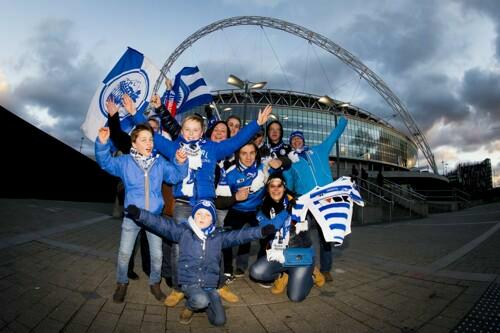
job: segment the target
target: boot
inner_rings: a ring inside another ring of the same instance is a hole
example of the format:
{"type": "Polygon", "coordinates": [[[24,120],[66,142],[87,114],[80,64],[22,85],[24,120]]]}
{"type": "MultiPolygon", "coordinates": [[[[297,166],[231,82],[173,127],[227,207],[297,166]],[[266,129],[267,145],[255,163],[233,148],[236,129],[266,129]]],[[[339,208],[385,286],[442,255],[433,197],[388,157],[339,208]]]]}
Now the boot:
{"type": "Polygon", "coordinates": [[[319,288],[323,287],[325,283],[325,278],[322,273],[321,273],[317,267],[315,267],[313,272],[313,276],[314,284],[319,288]]]}
{"type": "Polygon", "coordinates": [[[226,300],[226,301],[231,303],[235,303],[239,302],[239,297],[230,290],[229,286],[226,285],[219,289],[218,288],[218,292],[222,299],[226,300]]]}
{"type": "Polygon", "coordinates": [[[123,303],[126,295],[128,284],[117,283],[117,286],[115,291],[113,295],[113,301],[116,303],[123,303]]]}
{"type": "Polygon", "coordinates": [[[333,281],[333,277],[331,273],[332,272],[326,271],[328,272],[321,272],[321,273],[324,277],[326,282],[331,282],[333,281]]]}
{"type": "Polygon", "coordinates": [[[158,301],[164,301],[165,297],[165,294],[161,291],[160,284],[161,283],[156,283],[152,285],[150,285],[150,291],[158,301]]]}
{"type": "Polygon", "coordinates": [[[184,293],[177,291],[174,288],[171,293],[166,297],[164,304],[168,307],[175,307],[184,297],[184,293]]]}
{"type": "Polygon", "coordinates": [[[191,323],[193,315],[193,311],[189,310],[186,306],[182,311],[180,315],[179,322],[182,324],[187,325],[191,323]]]}
{"type": "Polygon", "coordinates": [[[288,283],[288,274],[286,273],[282,273],[280,277],[279,277],[274,281],[273,286],[271,289],[271,293],[276,295],[280,294],[284,292],[288,283]]]}

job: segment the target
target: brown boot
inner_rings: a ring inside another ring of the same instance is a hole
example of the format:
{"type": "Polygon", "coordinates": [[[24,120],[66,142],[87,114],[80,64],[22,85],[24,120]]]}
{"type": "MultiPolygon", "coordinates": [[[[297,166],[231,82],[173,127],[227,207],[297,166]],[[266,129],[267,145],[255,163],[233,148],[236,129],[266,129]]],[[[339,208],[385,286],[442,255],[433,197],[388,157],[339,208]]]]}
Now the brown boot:
{"type": "Polygon", "coordinates": [[[184,297],[184,293],[177,291],[173,289],[171,293],[166,297],[164,304],[169,307],[175,307],[184,297]]]}
{"type": "Polygon", "coordinates": [[[165,294],[161,291],[160,284],[161,283],[156,283],[152,285],[150,285],[150,291],[158,301],[163,301],[165,298],[165,294]]]}
{"type": "Polygon", "coordinates": [[[230,290],[229,286],[226,285],[219,289],[218,288],[218,292],[222,299],[226,300],[226,301],[231,303],[235,303],[239,302],[239,297],[230,290]]]}
{"type": "Polygon", "coordinates": [[[280,294],[284,292],[288,283],[288,274],[286,273],[282,273],[280,277],[277,278],[274,282],[273,286],[271,290],[271,293],[276,295],[280,294]]]}
{"type": "Polygon", "coordinates": [[[187,325],[191,323],[193,315],[193,311],[189,310],[186,306],[182,311],[180,315],[179,322],[182,324],[187,325]]]}
{"type": "Polygon", "coordinates": [[[117,283],[117,286],[115,291],[113,295],[113,301],[116,303],[123,303],[126,295],[128,284],[117,283]]]}
{"type": "Polygon", "coordinates": [[[325,283],[325,278],[318,268],[316,267],[315,267],[313,272],[313,276],[314,284],[319,288],[323,287],[325,283]]]}
{"type": "Polygon", "coordinates": [[[321,273],[324,277],[326,282],[331,282],[333,281],[333,277],[331,273],[332,272],[327,271],[329,272],[321,272],[321,273]]]}

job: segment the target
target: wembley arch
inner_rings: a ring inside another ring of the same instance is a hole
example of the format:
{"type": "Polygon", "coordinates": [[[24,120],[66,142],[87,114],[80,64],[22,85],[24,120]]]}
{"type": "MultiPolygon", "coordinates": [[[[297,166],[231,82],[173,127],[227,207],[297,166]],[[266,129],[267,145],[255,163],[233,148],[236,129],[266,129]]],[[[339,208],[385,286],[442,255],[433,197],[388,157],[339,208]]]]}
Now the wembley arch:
{"type": "Polygon", "coordinates": [[[184,40],[173,52],[167,59],[161,69],[161,74],[154,86],[154,92],[156,93],[173,64],[183,52],[198,40],[211,33],[228,27],[250,25],[275,29],[283,31],[306,40],[332,54],[358,74],[363,79],[382,97],[395,113],[399,115],[417,146],[422,152],[436,175],[438,171],[434,158],[434,156],[424,135],[421,131],[403,103],[392,91],[378,75],[360,61],[356,56],[324,36],[299,25],[275,18],[256,16],[239,16],[220,20],[199,29],[184,40]]]}

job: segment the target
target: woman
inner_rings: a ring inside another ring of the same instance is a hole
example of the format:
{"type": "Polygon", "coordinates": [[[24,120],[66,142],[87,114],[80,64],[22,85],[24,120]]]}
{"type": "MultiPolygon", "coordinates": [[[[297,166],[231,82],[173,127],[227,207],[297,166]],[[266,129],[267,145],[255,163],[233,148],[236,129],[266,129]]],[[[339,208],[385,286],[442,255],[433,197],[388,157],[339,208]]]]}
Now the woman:
{"type": "MultiPolygon", "coordinates": [[[[320,273],[314,269],[313,261],[308,265],[292,267],[285,267],[283,263],[278,260],[276,256],[271,256],[271,251],[283,251],[276,248],[275,244],[275,240],[282,240],[285,245],[287,244],[288,248],[310,248],[312,244],[307,230],[297,233],[295,224],[289,217],[281,229],[279,229],[269,243],[267,256],[264,256],[257,260],[250,268],[250,276],[257,281],[269,282],[274,280],[274,284],[271,290],[272,294],[281,294],[287,289],[288,298],[292,301],[299,302],[305,299],[309,293],[313,285],[313,275],[320,273]]],[[[262,207],[257,217],[260,224],[266,224],[273,220],[276,216],[285,211],[288,215],[294,202],[293,197],[287,193],[284,179],[280,173],[270,176],[266,184],[266,191],[262,207]]]]}

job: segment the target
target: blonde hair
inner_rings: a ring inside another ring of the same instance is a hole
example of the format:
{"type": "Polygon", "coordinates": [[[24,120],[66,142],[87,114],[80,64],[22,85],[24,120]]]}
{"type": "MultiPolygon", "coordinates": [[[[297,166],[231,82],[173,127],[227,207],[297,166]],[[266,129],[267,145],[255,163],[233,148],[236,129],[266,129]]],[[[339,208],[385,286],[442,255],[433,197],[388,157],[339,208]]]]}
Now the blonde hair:
{"type": "Polygon", "coordinates": [[[181,124],[181,128],[184,127],[185,123],[188,121],[193,121],[198,122],[201,126],[203,132],[204,128],[204,121],[202,117],[198,115],[190,115],[183,119],[183,120],[181,124]]]}

